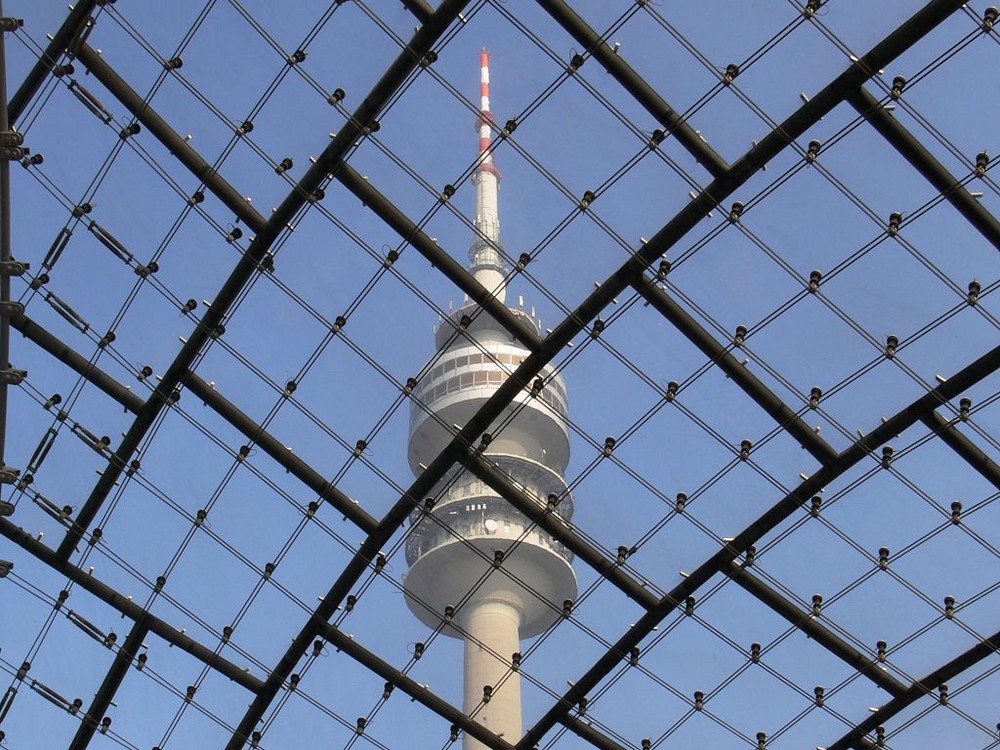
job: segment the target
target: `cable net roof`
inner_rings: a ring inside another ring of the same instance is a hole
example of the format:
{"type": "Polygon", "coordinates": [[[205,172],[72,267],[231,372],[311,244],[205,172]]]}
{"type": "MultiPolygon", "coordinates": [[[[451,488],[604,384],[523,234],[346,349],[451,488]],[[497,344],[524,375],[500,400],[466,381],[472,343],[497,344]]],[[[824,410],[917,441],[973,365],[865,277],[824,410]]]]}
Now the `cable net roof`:
{"type": "Polygon", "coordinates": [[[1000,356],[997,307],[1000,189],[992,173],[998,137],[996,9],[979,2],[774,2],[765,4],[501,0],[266,2],[261,0],[77,1],[74,6],[7,0],[4,62],[9,96],[10,187],[2,329],[9,338],[0,530],[0,748],[451,748],[471,731],[489,748],[994,748],[998,746],[1000,356]],[[475,476],[572,552],[581,594],[545,633],[522,644],[525,737],[496,737],[462,712],[462,643],[412,616],[403,594],[406,543],[431,491],[446,476],[475,476]],[[505,384],[415,477],[406,459],[411,401],[437,363],[434,333],[468,300],[499,322],[529,357],[504,363],[505,384]],[[545,371],[565,379],[572,458],[566,476],[576,509],[571,523],[524,493],[483,451],[482,434],[545,371]],[[475,218],[479,49],[492,52],[493,157],[503,176],[500,199],[509,311],[466,272],[475,218]]]}

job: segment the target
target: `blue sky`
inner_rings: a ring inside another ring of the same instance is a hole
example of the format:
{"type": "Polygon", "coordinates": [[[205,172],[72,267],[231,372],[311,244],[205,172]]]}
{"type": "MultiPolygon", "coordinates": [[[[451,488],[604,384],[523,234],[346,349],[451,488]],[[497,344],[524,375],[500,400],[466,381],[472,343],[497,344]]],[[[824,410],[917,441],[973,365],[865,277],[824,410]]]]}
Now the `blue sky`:
{"type": "MultiPolygon", "coordinates": [[[[838,452],[993,345],[998,325],[995,299],[962,302],[970,280],[990,291],[997,278],[996,249],[970,227],[847,105],[840,105],[670,249],[669,293],[721,342],[747,325],[746,366],[791,407],[802,410],[813,385],[824,390],[823,408],[804,416],[838,452]],[[813,137],[825,143],[817,165],[804,166],[802,154],[813,137]],[[907,220],[899,238],[887,238],[884,224],[895,210],[907,220]],[[803,291],[812,269],[824,272],[821,296],[803,291]],[[738,226],[724,219],[733,199],[748,205],[738,226]],[[903,342],[895,360],[880,353],[888,334],[903,342]]],[[[672,138],[654,152],[645,145],[657,123],[592,60],[570,79],[563,66],[578,47],[534,2],[475,4],[438,56],[381,116],[378,134],[360,143],[348,162],[415,221],[463,263],[471,240],[478,49],[491,49],[496,120],[519,119],[515,137],[500,145],[502,239],[512,258],[529,251],[534,260],[508,294],[553,327],[711,179],[672,138]],[[575,208],[584,191],[601,189],[590,211],[575,208]],[[435,196],[448,183],[459,189],[444,209],[435,196]]],[[[379,518],[413,479],[406,462],[407,407],[388,413],[402,383],[433,355],[433,326],[463,294],[342,187],[335,184],[279,244],[274,273],[257,279],[195,371],[379,518]],[[346,336],[323,344],[330,320],[351,310],[346,336]],[[363,292],[393,248],[403,250],[391,273],[363,292]],[[309,363],[291,403],[279,391],[309,363]],[[350,446],[367,435],[365,461],[351,461],[350,446]]],[[[77,62],[72,76],[48,85],[22,122],[27,144],[46,159],[37,169],[13,168],[14,254],[37,270],[62,226],[74,234],[40,294],[13,280],[29,315],[87,358],[112,326],[117,338],[97,363],[143,398],[149,391],[134,375],[145,364],[161,375],[194,325],[177,303],[211,301],[237,259],[233,214],[211,195],[191,213],[186,201],[199,184],[147,131],[122,144],[127,111],[77,62]],[[155,284],[144,283],[86,229],[91,219],[115,235],[141,262],[159,256],[155,284]],[[115,118],[105,125],[67,89],[71,79],[92,92],[115,118]],[[52,292],[88,321],[86,333],[68,324],[42,296],[52,292]],[[94,207],[82,224],[71,221],[70,208],[86,201],[94,207]]],[[[665,591],[819,466],[761,410],[652,308],[623,295],[601,315],[610,322],[599,342],[582,335],[558,357],[570,394],[577,529],[607,552],[638,541],[669,517],[628,562],[634,575],[665,591]],[[658,404],[658,411],[604,461],[593,464],[606,435],[621,437],[658,404]],[[681,491],[693,498],[687,514],[671,516],[670,502],[681,491]],[[678,406],[661,405],[668,381],[683,384],[678,406]],[[752,463],[734,459],[743,438],[754,443],[752,463]]],[[[250,602],[225,656],[263,678],[364,537],[329,506],[294,539],[269,583],[259,573],[290,541],[313,494],[258,449],[241,465],[232,455],[246,439],[188,392],[143,447],[141,477],[120,485],[98,516],[104,540],[73,560],[139,603],[150,598],[149,581],[175,565],[152,611],[206,644],[250,602]],[[192,532],[192,514],[211,506],[207,527],[192,532]]],[[[326,8],[326,3],[117,3],[103,10],[88,42],[139,92],[147,94],[200,12],[208,13],[182,54],[184,66],[158,86],[150,104],[201,153],[267,217],[369,91],[417,22],[397,4],[344,3],[309,43],[307,59],[268,94],[249,138],[235,139],[231,125],[249,117],[326,8]],[[324,100],[338,86],[347,93],[340,112],[324,100]],[[255,19],[282,51],[271,46],[245,16],[255,19]],[[287,156],[295,165],[282,176],[273,167],[287,156]]],[[[907,684],[996,629],[996,534],[995,490],[919,424],[898,436],[892,473],[865,461],[825,490],[822,521],[801,512],[759,543],[758,574],[803,607],[821,592],[826,622],[861,649],[883,639],[895,646],[890,668],[907,684]],[[976,510],[963,527],[949,526],[946,510],[955,499],[976,510]],[[958,621],[940,621],[944,595],[966,604],[958,621]],[[874,564],[881,545],[896,553],[890,575],[874,564]]],[[[745,665],[751,641],[769,646],[764,665],[746,669],[662,744],[740,747],[759,730],[772,736],[810,703],[813,686],[825,685],[832,698],[780,735],[772,747],[828,745],[862,719],[887,696],[718,575],[699,595],[698,618],[669,617],[644,644],[643,669],[626,673],[595,698],[588,716],[637,747],[640,737],[659,737],[688,712],[692,691],[712,692],[745,665]]],[[[795,2],[648,4],[608,35],[629,62],[730,163],[918,8],[913,2],[858,4],[832,0],[758,59],[754,52],[802,15],[795,2]],[[718,75],[732,61],[742,65],[734,86],[721,89],[718,75]]],[[[973,2],[867,85],[881,99],[897,74],[911,80],[894,113],[956,176],[970,175],[978,152],[996,153],[995,33],[970,39],[985,6],[973,2]]],[[[59,433],[32,487],[59,505],[81,506],[106,461],[72,434],[74,422],[116,445],[133,417],[17,335],[12,360],[30,373],[29,386],[12,390],[7,462],[24,468],[47,429],[59,433]],[[70,417],[60,424],[39,406],[52,393],[61,393],[70,417]]],[[[383,681],[328,647],[268,726],[263,745],[443,747],[448,724],[397,693],[358,740],[348,725],[377,705],[383,681]]],[[[251,697],[242,687],[209,673],[190,707],[172,691],[197,683],[203,665],[151,635],[147,672],[130,671],[110,715],[123,747],[222,747],[251,697]]],[[[8,673],[31,655],[31,678],[87,705],[113,655],[50,606],[65,581],[5,540],[0,555],[15,562],[15,576],[0,585],[0,660],[8,673]]],[[[583,602],[526,660],[528,726],[641,615],[639,607],[577,563],[583,602]]],[[[397,553],[341,627],[397,668],[430,633],[407,610],[399,590],[406,563],[397,553]]],[[[994,678],[979,682],[890,740],[891,747],[989,747],[992,739],[958,712],[995,724],[994,678]]],[[[65,746],[79,723],[22,684],[3,725],[8,748],[65,746]]],[[[26,19],[25,31],[8,38],[8,79],[12,92],[66,12],[61,4],[7,2],[6,12],[26,19]]],[[[438,637],[411,673],[457,706],[461,701],[461,645],[438,637]]],[[[996,459],[995,376],[970,389],[976,418],[963,430],[996,459]]],[[[122,640],[130,623],[80,589],[66,606],[122,640]]],[[[57,547],[62,527],[16,491],[16,523],[57,547]]],[[[579,2],[577,12],[602,32],[634,6],[619,2],[579,2]]],[[[989,210],[1000,209],[1000,192],[990,178],[969,184],[989,210]]],[[[926,698],[890,728],[932,705],[926,698]]],[[[956,680],[953,692],[996,660],[956,680]]]]}

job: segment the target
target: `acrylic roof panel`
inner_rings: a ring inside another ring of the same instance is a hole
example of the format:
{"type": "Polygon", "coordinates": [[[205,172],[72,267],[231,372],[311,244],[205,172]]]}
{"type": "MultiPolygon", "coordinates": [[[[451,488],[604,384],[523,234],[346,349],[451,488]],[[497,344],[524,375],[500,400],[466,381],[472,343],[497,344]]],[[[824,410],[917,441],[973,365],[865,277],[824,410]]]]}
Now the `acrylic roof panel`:
{"type": "Polygon", "coordinates": [[[765,4],[499,0],[271,2],[261,0],[79,1],[72,6],[9,0],[3,5],[8,124],[0,117],[10,187],[0,172],[2,347],[11,353],[0,384],[3,503],[0,516],[0,748],[454,747],[473,727],[487,748],[847,748],[998,747],[1000,510],[999,186],[993,174],[1000,120],[998,11],[982,2],[773,2],[765,4]],[[581,595],[546,633],[521,645],[525,737],[494,736],[462,713],[462,644],[414,618],[403,595],[411,514],[458,467],[490,485],[572,552],[581,595]],[[411,404],[437,364],[433,332],[470,298],[476,312],[495,316],[530,357],[502,364],[527,389],[541,372],[559,372],[567,387],[573,524],[527,499],[480,450],[482,432],[514,401],[492,399],[415,478],[406,457],[411,404]],[[475,228],[480,48],[491,50],[492,155],[498,169],[509,313],[466,270],[475,228]]]}

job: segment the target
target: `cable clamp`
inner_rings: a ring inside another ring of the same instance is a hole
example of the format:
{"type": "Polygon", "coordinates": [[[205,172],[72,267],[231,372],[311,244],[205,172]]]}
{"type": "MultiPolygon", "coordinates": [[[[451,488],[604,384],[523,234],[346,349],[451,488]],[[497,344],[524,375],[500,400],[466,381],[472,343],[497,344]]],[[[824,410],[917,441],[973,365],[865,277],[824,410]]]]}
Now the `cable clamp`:
{"type": "Polygon", "coordinates": [[[30,267],[30,263],[13,260],[9,260],[7,261],[0,261],[0,276],[22,276],[30,267]]]}
{"type": "Polygon", "coordinates": [[[12,318],[24,316],[24,306],[20,302],[8,300],[0,301],[0,318],[12,318]]]}

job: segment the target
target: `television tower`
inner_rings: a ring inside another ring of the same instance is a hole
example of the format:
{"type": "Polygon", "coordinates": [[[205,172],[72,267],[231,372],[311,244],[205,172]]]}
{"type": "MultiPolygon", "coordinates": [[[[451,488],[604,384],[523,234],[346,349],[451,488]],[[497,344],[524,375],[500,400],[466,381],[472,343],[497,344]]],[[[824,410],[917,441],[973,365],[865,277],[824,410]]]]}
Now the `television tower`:
{"type": "MultiPolygon", "coordinates": [[[[465,640],[464,675],[464,712],[513,745],[523,736],[520,674],[511,668],[522,639],[541,634],[561,616],[565,602],[575,600],[578,589],[570,552],[550,535],[535,527],[490,487],[462,467],[455,468],[434,488],[432,511],[415,510],[405,552],[409,568],[405,581],[408,606],[426,626],[437,629],[450,616],[444,634],[465,640]]],[[[414,391],[411,409],[408,460],[416,475],[454,438],[454,425],[465,425],[529,353],[493,317],[468,300],[436,329],[437,362],[414,391]],[[460,334],[457,322],[467,315],[473,320],[460,334]]],[[[560,498],[556,513],[569,521],[574,505],[564,477],[569,458],[566,387],[562,377],[548,366],[541,374],[545,386],[535,395],[524,390],[489,430],[492,437],[484,452],[488,459],[542,506],[552,494],[560,498]]],[[[472,275],[501,302],[505,301],[507,268],[501,246],[498,201],[500,175],[490,150],[492,118],[489,97],[489,52],[481,51],[481,105],[476,127],[479,137],[479,159],[472,179],[476,187],[475,235],[469,252],[472,275]]],[[[520,304],[510,311],[539,329],[539,323],[520,304]]],[[[486,746],[466,733],[463,750],[478,750],[486,746]]]]}

